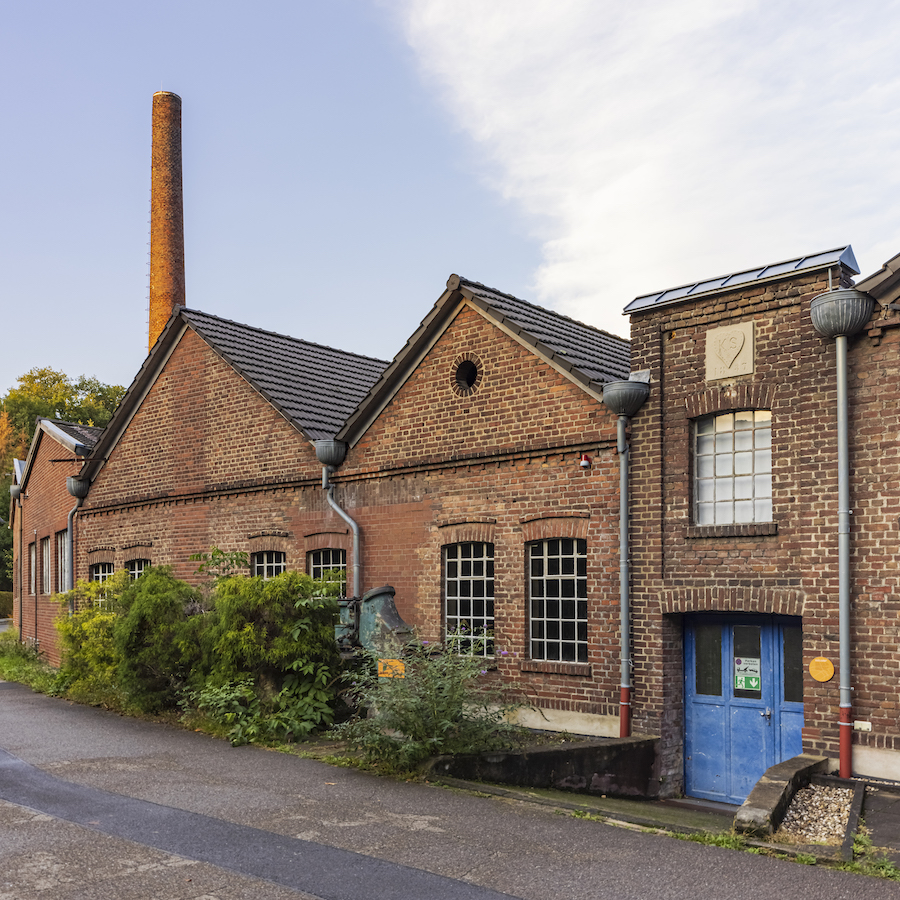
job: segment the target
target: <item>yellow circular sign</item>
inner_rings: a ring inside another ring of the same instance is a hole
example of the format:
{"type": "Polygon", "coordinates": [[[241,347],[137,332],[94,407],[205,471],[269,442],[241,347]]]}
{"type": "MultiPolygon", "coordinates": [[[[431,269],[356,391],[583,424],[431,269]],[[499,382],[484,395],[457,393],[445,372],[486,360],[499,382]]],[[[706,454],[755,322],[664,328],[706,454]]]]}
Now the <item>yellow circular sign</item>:
{"type": "Polygon", "coordinates": [[[826,682],[832,679],[835,671],[834,666],[830,660],[824,657],[816,657],[809,663],[809,671],[812,677],[819,682],[826,682]]]}

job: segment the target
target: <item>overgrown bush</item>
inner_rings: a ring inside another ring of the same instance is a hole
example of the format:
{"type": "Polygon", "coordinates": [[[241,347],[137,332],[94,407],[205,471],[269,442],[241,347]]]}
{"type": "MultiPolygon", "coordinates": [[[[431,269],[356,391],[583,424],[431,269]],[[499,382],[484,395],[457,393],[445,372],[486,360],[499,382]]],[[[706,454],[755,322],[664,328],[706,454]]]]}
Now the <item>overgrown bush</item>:
{"type": "Polygon", "coordinates": [[[507,723],[508,715],[524,704],[507,700],[500,690],[486,682],[488,660],[481,656],[458,653],[458,642],[451,636],[446,647],[415,641],[408,644],[403,655],[405,677],[378,677],[376,655],[372,655],[369,664],[359,669],[351,692],[358,707],[356,718],[334,729],[333,734],[348,741],[354,748],[362,750],[367,761],[393,772],[410,772],[431,756],[448,753],[479,752],[508,746],[517,729],[507,723]]]}
{"type": "MultiPolygon", "coordinates": [[[[150,713],[181,708],[198,709],[234,742],[295,739],[332,723],[340,664],[334,636],[337,602],[327,595],[340,589],[292,571],[269,580],[219,575],[201,591],[173,577],[168,568],[149,568],[133,582],[123,571],[104,582],[79,582],[75,590],[59,599],[75,608],[75,614],[59,619],[64,661],[57,682],[57,690],[81,701],[150,713]]],[[[220,553],[206,557],[205,573],[214,574],[216,566],[220,553]]]]}
{"type": "Polygon", "coordinates": [[[55,624],[60,637],[63,661],[55,683],[55,692],[64,694],[72,700],[115,708],[121,707],[125,698],[118,684],[118,669],[120,658],[114,644],[114,628],[117,618],[116,609],[120,595],[131,584],[126,572],[120,572],[103,582],[79,581],[73,591],[58,596],[60,601],[76,611],[71,615],[58,617],[55,624]]]}
{"type": "Polygon", "coordinates": [[[0,619],[12,617],[13,603],[13,592],[9,591],[0,591],[0,619]]]}
{"type": "Polygon", "coordinates": [[[137,709],[149,713],[176,707],[181,693],[189,681],[200,660],[200,618],[190,614],[199,610],[197,591],[187,583],[174,578],[167,567],[150,567],[125,589],[118,600],[113,632],[118,664],[117,669],[118,685],[137,709]]]}
{"type": "Polygon", "coordinates": [[[338,610],[335,598],[326,595],[339,589],[293,571],[268,580],[235,577],[222,579],[216,584],[214,607],[203,635],[204,658],[209,668],[204,687],[195,696],[202,709],[212,716],[223,693],[233,698],[243,693],[242,685],[251,680],[259,707],[243,704],[229,712],[239,719],[256,719],[251,728],[247,723],[230,737],[257,739],[297,738],[332,722],[340,660],[335,643],[334,628],[338,610]]]}

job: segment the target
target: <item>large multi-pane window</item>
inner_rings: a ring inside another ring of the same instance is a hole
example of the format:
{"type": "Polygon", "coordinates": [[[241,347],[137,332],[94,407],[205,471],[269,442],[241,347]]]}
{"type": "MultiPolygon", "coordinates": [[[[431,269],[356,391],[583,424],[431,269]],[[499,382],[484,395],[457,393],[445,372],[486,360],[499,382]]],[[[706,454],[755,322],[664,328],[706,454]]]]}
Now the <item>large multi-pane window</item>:
{"type": "Polygon", "coordinates": [[[286,571],[286,554],[281,551],[261,551],[252,554],[251,563],[252,575],[266,579],[272,578],[286,571]]]}
{"type": "Polygon", "coordinates": [[[134,580],[140,577],[151,564],[150,560],[143,558],[137,558],[126,561],[125,567],[131,579],[134,580]]]}
{"type": "Polygon", "coordinates": [[[59,531],[56,535],[57,575],[57,592],[62,592],[68,590],[67,577],[68,572],[67,557],[67,531],[59,531]]]}
{"type": "Polygon", "coordinates": [[[337,548],[324,548],[308,552],[307,559],[308,574],[315,580],[327,578],[329,582],[344,584],[346,579],[346,550],[337,548]]]}
{"type": "Polygon", "coordinates": [[[52,593],[51,568],[51,546],[49,537],[41,538],[41,593],[48,596],[52,593]]]}
{"type": "Polygon", "coordinates": [[[694,428],[694,504],[695,522],[699,525],[721,525],[772,522],[771,412],[767,410],[746,410],[698,419],[694,428]]]}
{"type": "Polygon", "coordinates": [[[444,549],[444,567],[445,629],[460,654],[490,657],[494,655],[494,544],[485,542],[464,542],[448,545],[444,549]]]}
{"type": "Polygon", "coordinates": [[[586,541],[582,539],[562,538],[534,542],[528,545],[530,619],[530,655],[535,660],[586,662],[588,657],[587,628],[587,564],[586,541]]]}

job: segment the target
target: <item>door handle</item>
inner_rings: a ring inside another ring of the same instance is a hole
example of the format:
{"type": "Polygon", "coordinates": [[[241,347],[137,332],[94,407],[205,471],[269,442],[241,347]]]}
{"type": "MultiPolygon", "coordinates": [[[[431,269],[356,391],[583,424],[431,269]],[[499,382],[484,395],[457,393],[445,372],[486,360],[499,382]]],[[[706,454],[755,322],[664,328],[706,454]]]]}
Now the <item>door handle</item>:
{"type": "Polygon", "coordinates": [[[760,716],[766,718],[769,723],[771,723],[771,717],[772,713],[771,709],[767,707],[764,711],[760,711],[760,716]]]}

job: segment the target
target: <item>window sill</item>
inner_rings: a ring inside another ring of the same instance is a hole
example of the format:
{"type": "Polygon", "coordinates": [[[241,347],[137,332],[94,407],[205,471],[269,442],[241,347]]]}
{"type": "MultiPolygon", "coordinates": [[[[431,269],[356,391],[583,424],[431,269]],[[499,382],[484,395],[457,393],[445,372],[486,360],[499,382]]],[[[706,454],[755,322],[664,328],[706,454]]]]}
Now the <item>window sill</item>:
{"type": "Polygon", "coordinates": [[[778,533],[777,523],[773,522],[766,523],[751,523],[728,525],[696,525],[688,526],[686,530],[686,538],[748,537],[774,535],[778,533]]]}
{"type": "Polygon", "coordinates": [[[532,672],[533,673],[556,674],[592,678],[592,666],[588,663],[549,661],[523,660],[520,664],[520,671],[524,673],[532,672]]]}

